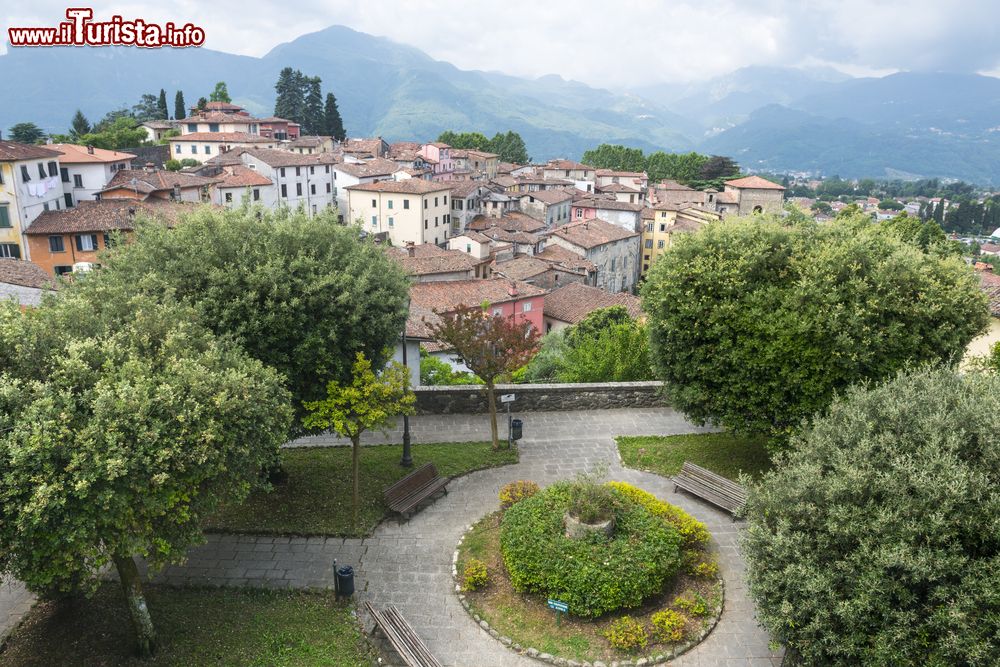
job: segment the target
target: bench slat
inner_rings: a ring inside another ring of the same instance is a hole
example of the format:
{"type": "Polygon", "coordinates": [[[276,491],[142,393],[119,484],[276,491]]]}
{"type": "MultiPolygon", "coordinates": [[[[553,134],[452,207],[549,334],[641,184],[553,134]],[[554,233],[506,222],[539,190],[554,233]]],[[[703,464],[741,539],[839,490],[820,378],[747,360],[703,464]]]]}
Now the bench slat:
{"type": "Polygon", "coordinates": [[[389,605],[381,613],[369,602],[365,601],[365,607],[375,622],[376,626],[380,628],[398,654],[409,667],[442,667],[440,663],[433,655],[405,619],[394,606],[389,605]]]}
{"type": "Polygon", "coordinates": [[[443,490],[447,494],[446,486],[449,479],[438,475],[436,468],[433,463],[428,463],[421,466],[403,478],[384,490],[383,495],[387,506],[393,511],[405,516],[426,500],[443,490]]]}
{"type": "Polygon", "coordinates": [[[745,496],[732,494],[705,483],[701,480],[694,479],[684,476],[678,476],[674,478],[675,485],[682,485],[691,487],[692,492],[702,492],[727,499],[733,503],[741,503],[745,501],[745,496]]]}
{"type": "Polygon", "coordinates": [[[740,493],[744,492],[743,487],[736,483],[718,474],[690,463],[686,461],[682,466],[682,474],[687,474],[693,477],[699,478],[703,478],[721,487],[740,493]]]}
{"type": "Polygon", "coordinates": [[[680,488],[713,504],[734,513],[746,503],[746,490],[741,486],[728,479],[694,464],[689,462],[684,462],[680,473],[673,478],[675,487],[680,488]]]}
{"type": "Polygon", "coordinates": [[[448,481],[446,478],[438,478],[437,480],[404,498],[397,500],[394,504],[390,504],[390,509],[397,511],[408,511],[420,504],[424,500],[434,495],[445,487],[448,481]]]}

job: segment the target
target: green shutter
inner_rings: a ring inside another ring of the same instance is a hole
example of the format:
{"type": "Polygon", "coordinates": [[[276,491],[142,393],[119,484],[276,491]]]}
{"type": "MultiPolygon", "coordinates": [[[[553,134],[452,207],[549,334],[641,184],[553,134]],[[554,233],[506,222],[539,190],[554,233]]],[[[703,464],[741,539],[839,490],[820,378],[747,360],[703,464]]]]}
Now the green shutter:
{"type": "Polygon", "coordinates": [[[7,228],[12,227],[10,220],[9,214],[9,210],[8,206],[4,205],[0,207],[0,227],[7,228]]]}

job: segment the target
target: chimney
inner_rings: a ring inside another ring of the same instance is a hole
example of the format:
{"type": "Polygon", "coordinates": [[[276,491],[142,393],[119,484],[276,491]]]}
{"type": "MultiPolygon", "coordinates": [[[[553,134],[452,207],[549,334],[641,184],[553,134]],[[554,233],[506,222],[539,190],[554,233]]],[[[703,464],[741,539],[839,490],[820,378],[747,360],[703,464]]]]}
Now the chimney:
{"type": "Polygon", "coordinates": [[[181,201],[181,189],[179,184],[174,184],[172,192],[172,199],[176,201],[181,201]]]}
{"type": "Polygon", "coordinates": [[[405,245],[406,250],[408,257],[415,257],[415,245],[413,241],[408,241],[405,245]]]}
{"type": "Polygon", "coordinates": [[[148,172],[152,172],[154,170],[155,166],[152,162],[146,162],[144,166],[144,171],[148,172]]]}
{"type": "Polygon", "coordinates": [[[87,153],[93,155],[94,153],[94,148],[92,145],[88,145],[87,148],[87,153]]]}

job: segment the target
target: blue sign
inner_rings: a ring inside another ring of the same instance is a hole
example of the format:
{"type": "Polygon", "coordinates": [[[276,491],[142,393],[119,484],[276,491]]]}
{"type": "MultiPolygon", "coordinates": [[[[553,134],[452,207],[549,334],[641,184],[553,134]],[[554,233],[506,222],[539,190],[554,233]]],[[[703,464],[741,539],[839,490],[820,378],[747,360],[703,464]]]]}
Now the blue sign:
{"type": "Polygon", "coordinates": [[[557,600],[548,599],[548,607],[554,610],[565,613],[568,612],[568,604],[557,600]]]}

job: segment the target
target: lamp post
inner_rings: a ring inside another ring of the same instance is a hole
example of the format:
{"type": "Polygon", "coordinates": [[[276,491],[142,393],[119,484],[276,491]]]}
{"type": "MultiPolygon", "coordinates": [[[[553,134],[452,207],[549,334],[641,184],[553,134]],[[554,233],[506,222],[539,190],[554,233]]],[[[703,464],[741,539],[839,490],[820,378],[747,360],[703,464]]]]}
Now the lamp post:
{"type": "MultiPolygon", "coordinates": [[[[404,413],[403,418],[403,451],[400,464],[404,467],[412,467],[413,463],[411,452],[411,437],[409,425],[409,416],[404,413]]],[[[402,362],[406,371],[408,380],[410,378],[407,357],[406,323],[404,323],[402,338],[402,362]]],[[[409,315],[410,305],[410,299],[408,298],[406,304],[407,319],[409,315]]]]}

